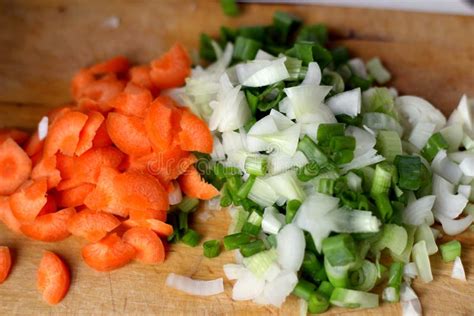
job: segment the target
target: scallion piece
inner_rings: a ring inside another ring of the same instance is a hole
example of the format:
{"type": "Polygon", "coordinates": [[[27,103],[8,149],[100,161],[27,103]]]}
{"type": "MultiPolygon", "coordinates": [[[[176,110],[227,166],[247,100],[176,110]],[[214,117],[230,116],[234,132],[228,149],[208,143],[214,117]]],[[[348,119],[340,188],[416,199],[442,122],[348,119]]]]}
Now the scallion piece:
{"type": "Polygon", "coordinates": [[[421,154],[424,158],[430,162],[431,162],[440,150],[447,150],[449,146],[449,145],[444,138],[441,133],[437,132],[431,136],[423,149],[422,148],[421,154]]]}
{"type": "Polygon", "coordinates": [[[288,37],[292,30],[299,26],[302,22],[300,18],[288,13],[284,12],[276,11],[273,16],[273,24],[275,33],[278,37],[278,42],[283,44],[287,42],[288,37]]]}
{"type": "Polygon", "coordinates": [[[363,291],[367,292],[373,289],[376,284],[378,277],[378,271],[376,265],[368,260],[364,260],[361,267],[351,273],[350,277],[352,288],[356,290],[363,291]]]}
{"type": "Polygon", "coordinates": [[[216,55],[213,47],[211,43],[212,43],[212,39],[209,35],[202,33],[200,36],[200,45],[199,54],[202,59],[206,60],[211,62],[216,60],[216,55]]]}
{"type": "Polygon", "coordinates": [[[321,45],[325,45],[328,39],[328,31],[326,26],[322,24],[317,24],[313,25],[310,25],[302,27],[298,35],[296,40],[297,42],[306,41],[318,43],[321,45]]]}
{"type": "Polygon", "coordinates": [[[354,153],[353,150],[340,150],[342,151],[337,151],[333,153],[332,158],[334,162],[338,165],[346,164],[352,161],[354,157],[354,153]]]}
{"type": "Polygon", "coordinates": [[[285,220],[287,224],[291,223],[298,210],[302,203],[298,200],[290,200],[289,202],[288,200],[286,207],[286,211],[285,220]]]}
{"type": "Polygon", "coordinates": [[[316,162],[312,161],[300,168],[298,168],[297,172],[297,176],[298,180],[305,182],[306,182],[314,178],[319,174],[320,170],[319,166],[316,162]]]}
{"type": "Polygon", "coordinates": [[[457,240],[453,240],[451,241],[440,245],[440,251],[444,262],[449,262],[454,261],[456,257],[460,257],[461,255],[461,243],[457,240]]]}
{"type": "Polygon", "coordinates": [[[230,235],[228,235],[224,237],[224,246],[226,250],[232,250],[237,249],[242,245],[249,243],[251,241],[252,237],[251,235],[246,233],[240,232],[241,233],[237,233],[230,235]]]}
{"type": "Polygon", "coordinates": [[[348,61],[350,57],[349,52],[347,48],[343,46],[339,46],[331,50],[332,58],[333,56],[333,61],[336,67],[347,62],[348,61]]]}
{"type": "Polygon", "coordinates": [[[416,156],[398,155],[395,158],[394,162],[398,172],[398,185],[401,189],[412,190],[418,190],[421,185],[421,179],[422,163],[420,157],[416,156]]]}
{"type": "Polygon", "coordinates": [[[371,308],[379,306],[379,296],[376,294],[342,288],[336,288],[333,292],[330,299],[330,303],[336,306],[348,308],[371,308]]]}
{"type": "Polygon", "coordinates": [[[239,36],[255,40],[259,42],[263,42],[265,40],[266,34],[265,28],[262,26],[243,26],[245,27],[240,27],[238,30],[239,36]]]}
{"type": "Polygon", "coordinates": [[[393,213],[393,209],[389,198],[387,193],[380,193],[373,196],[381,219],[384,221],[386,221],[392,217],[393,213]]]}
{"type": "Polygon", "coordinates": [[[388,193],[392,183],[392,178],[396,170],[394,166],[388,163],[382,162],[376,166],[371,188],[371,196],[375,196],[382,193],[388,193]]]}
{"type": "Polygon", "coordinates": [[[317,257],[314,253],[309,251],[305,251],[305,253],[301,269],[305,275],[311,277],[316,274],[319,270],[323,269],[322,265],[319,261],[317,257]]]}
{"type": "Polygon", "coordinates": [[[187,196],[186,195],[178,205],[177,204],[178,209],[185,213],[189,213],[195,211],[197,207],[199,204],[199,199],[195,198],[191,198],[187,196]]]}
{"type": "Polygon", "coordinates": [[[338,136],[344,136],[345,126],[344,124],[338,123],[333,123],[327,124],[323,123],[325,124],[321,124],[318,126],[317,135],[317,140],[319,145],[325,146],[329,145],[330,142],[333,137],[338,136]]]}
{"type": "Polygon", "coordinates": [[[257,211],[252,211],[252,212],[248,218],[247,221],[242,228],[242,232],[247,233],[256,237],[261,230],[261,225],[263,218],[257,211]]]}
{"type": "Polygon", "coordinates": [[[236,60],[242,60],[242,61],[254,59],[258,51],[261,47],[261,43],[255,40],[247,38],[240,36],[238,36],[235,42],[233,56],[236,60]]]}
{"type": "Polygon", "coordinates": [[[188,213],[183,212],[179,212],[178,215],[178,226],[180,231],[182,232],[186,232],[188,229],[188,213]]]}
{"type": "Polygon", "coordinates": [[[347,234],[340,234],[325,238],[322,243],[322,250],[326,259],[327,259],[332,266],[344,266],[357,260],[357,252],[355,243],[351,235],[347,234]]]}
{"type": "Polygon", "coordinates": [[[201,238],[201,236],[195,231],[191,229],[188,229],[184,235],[182,236],[181,241],[187,245],[194,247],[198,245],[201,238]]]}
{"type": "Polygon", "coordinates": [[[388,130],[379,130],[377,137],[376,149],[380,152],[381,155],[385,157],[387,162],[393,162],[396,156],[402,154],[402,147],[401,140],[399,135],[396,131],[388,130]]]}
{"type": "Polygon", "coordinates": [[[349,83],[350,89],[360,88],[363,92],[364,91],[368,89],[372,86],[372,79],[367,79],[360,77],[356,75],[352,75],[349,79],[349,83]]]}
{"type": "Polygon", "coordinates": [[[208,258],[212,258],[217,257],[220,253],[221,250],[220,245],[220,241],[218,240],[209,240],[203,243],[203,254],[208,258]]]}
{"type": "Polygon", "coordinates": [[[316,285],[310,282],[303,279],[300,279],[297,284],[293,290],[292,294],[305,300],[308,301],[312,293],[316,288],[316,285]]]}
{"type": "MultiPolygon", "coordinates": [[[[345,85],[344,81],[340,74],[334,71],[330,71],[327,67],[326,69],[324,69],[323,75],[321,81],[322,84],[332,86],[332,88],[328,96],[331,96],[335,94],[341,93],[344,91],[345,85]]],[[[348,115],[344,115],[348,118],[352,120],[353,118],[348,115]]],[[[339,114],[336,118],[337,118],[338,122],[341,122],[339,118],[339,114]]],[[[358,125],[356,124],[351,124],[354,125],[358,125]]]]}
{"type": "Polygon", "coordinates": [[[333,151],[349,150],[352,151],[355,149],[356,142],[354,137],[350,136],[332,136],[330,140],[330,149],[333,151]]]}
{"type": "Polygon", "coordinates": [[[267,172],[267,164],[268,166],[267,158],[263,156],[248,156],[245,161],[245,170],[248,174],[258,176],[262,176],[266,174],[267,172]]]}
{"type": "Polygon", "coordinates": [[[228,15],[229,16],[235,16],[239,14],[239,8],[236,2],[236,0],[220,0],[222,11],[223,9],[224,14],[228,15]]]}
{"type": "Polygon", "coordinates": [[[317,292],[321,293],[323,295],[329,300],[329,299],[331,295],[334,290],[334,286],[328,281],[322,281],[320,284],[318,290],[317,288],[317,292]]]}
{"type": "Polygon", "coordinates": [[[329,178],[323,178],[319,180],[319,185],[318,183],[317,191],[320,193],[326,194],[333,195],[335,190],[334,191],[336,180],[329,178]]]}
{"type": "Polygon", "coordinates": [[[213,171],[216,176],[221,179],[227,178],[230,177],[241,174],[241,172],[238,168],[232,167],[228,167],[224,166],[220,163],[216,163],[213,168],[213,171]]]}
{"type": "Polygon", "coordinates": [[[366,65],[368,73],[374,77],[378,84],[384,84],[390,80],[391,79],[391,75],[383,65],[378,57],[375,57],[367,62],[366,65]]]}
{"type": "Polygon", "coordinates": [[[324,295],[316,291],[313,291],[310,296],[308,302],[308,309],[309,313],[322,313],[328,310],[329,306],[329,302],[324,295]]]}
{"type": "Polygon", "coordinates": [[[261,240],[259,239],[246,244],[240,246],[240,251],[243,257],[249,257],[265,250],[266,250],[266,248],[265,243],[261,240]]]}
{"type": "Polygon", "coordinates": [[[220,204],[221,207],[227,207],[231,205],[232,203],[232,198],[229,193],[227,188],[227,184],[224,184],[223,188],[221,189],[220,204]]]}
{"type": "Polygon", "coordinates": [[[345,266],[332,266],[329,262],[325,256],[324,261],[324,270],[326,271],[327,277],[330,282],[334,287],[338,288],[342,288],[350,286],[349,273],[350,268],[353,266],[353,263],[349,264],[345,266]]]}
{"type": "Polygon", "coordinates": [[[417,267],[420,278],[423,282],[427,283],[432,282],[433,278],[430,261],[428,253],[426,246],[426,241],[422,240],[418,242],[413,246],[412,257],[417,267]]]}
{"type": "Polygon", "coordinates": [[[237,193],[237,195],[239,199],[246,199],[249,193],[252,188],[253,184],[255,183],[256,177],[255,175],[251,175],[247,180],[239,189],[237,193]]]}
{"type": "Polygon", "coordinates": [[[317,163],[318,165],[322,165],[329,161],[327,157],[317,145],[311,139],[311,138],[306,135],[299,141],[298,146],[298,150],[302,152],[306,157],[309,161],[313,161],[317,163]]]}

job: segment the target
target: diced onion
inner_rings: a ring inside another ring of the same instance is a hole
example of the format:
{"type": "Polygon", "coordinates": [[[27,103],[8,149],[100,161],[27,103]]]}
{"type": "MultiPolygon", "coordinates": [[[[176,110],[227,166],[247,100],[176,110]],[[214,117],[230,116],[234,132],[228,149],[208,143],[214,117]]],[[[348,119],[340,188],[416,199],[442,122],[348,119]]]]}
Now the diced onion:
{"type": "Polygon", "coordinates": [[[277,244],[278,262],[282,268],[289,271],[293,271],[297,272],[300,268],[303,261],[305,249],[305,240],[303,231],[295,224],[288,224],[278,233],[277,238],[277,244]]]}
{"type": "Polygon", "coordinates": [[[459,166],[464,175],[471,177],[473,177],[474,175],[474,157],[467,157],[463,159],[459,166]]]}
{"type": "Polygon", "coordinates": [[[459,234],[467,229],[472,224],[474,219],[473,216],[469,215],[463,218],[455,220],[456,219],[451,219],[442,215],[438,215],[437,217],[441,224],[442,224],[443,230],[446,234],[453,236],[459,234]]]}
{"type": "Polygon", "coordinates": [[[466,277],[463,265],[460,257],[456,257],[454,262],[451,276],[452,278],[460,280],[466,282],[466,277]]]}
{"type": "Polygon", "coordinates": [[[435,157],[432,162],[432,167],[433,171],[447,180],[453,184],[457,184],[461,180],[463,173],[458,165],[449,159],[445,150],[440,150],[435,157]]]}
{"type": "Polygon", "coordinates": [[[265,280],[258,278],[251,272],[247,270],[236,282],[233,287],[232,295],[232,299],[238,301],[255,299],[257,297],[261,294],[265,287],[265,280]]]}
{"type": "Polygon", "coordinates": [[[352,90],[340,93],[328,99],[326,102],[328,106],[335,115],[344,114],[354,117],[360,113],[361,109],[361,92],[360,87],[352,90]]]}
{"type": "Polygon", "coordinates": [[[223,267],[224,273],[229,280],[235,280],[241,278],[247,270],[246,269],[243,265],[239,264],[225,264],[223,267]]]}
{"type": "Polygon", "coordinates": [[[402,219],[405,224],[413,225],[418,226],[424,224],[432,225],[434,222],[434,217],[432,211],[432,209],[436,199],[436,196],[432,195],[428,195],[430,196],[425,196],[419,199],[409,203],[405,209],[402,214],[402,219]]]}
{"type": "Polygon", "coordinates": [[[457,217],[461,214],[468,202],[467,198],[460,194],[454,194],[454,186],[449,182],[439,175],[433,174],[433,194],[437,196],[433,207],[433,211],[436,217],[442,216],[451,219],[453,219],[457,217]]]}
{"type": "Polygon", "coordinates": [[[182,200],[183,197],[182,194],[180,187],[176,182],[173,182],[173,191],[169,193],[168,197],[170,206],[171,205],[174,205],[179,204],[182,200]]]}
{"type": "Polygon", "coordinates": [[[258,87],[267,86],[286,79],[290,76],[285,66],[286,57],[282,57],[274,60],[255,60],[245,63],[240,63],[236,65],[236,71],[239,82],[244,86],[251,87],[258,87]]]}
{"type": "Polygon", "coordinates": [[[414,262],[410,262],[404,265],[404,273],[403,271],[404,276],[405,276],[412,279],[418,276],[418,271],[415,263],[414,262]]]}
{"type": "Polygon", "coordinates": [[[222,278],[207,281],[199,280],[195,280],[188,277],[183,276],[172,273],[170,273],[166,280],[166,285],[173,288],[192,295],[199,296],[209,296],[219,294],[224,292],[224,286],[222,278]]]}
{"type": "Polygon", "coordinates": [[[321,70],[317,62],[310,62],[308,65],[308,69],[305,77],[303,81],[302,82],[303,85],[310,84],[319,85],[322,77],[321,70]]]}
{"type": "Polygon", "coordinates": [[[38,125],[38,139],[41,141],[45,139],[47,137],[48,131],[49,118],[46,116],[44,116],[40,121],[38,125]]]}
{"type": "Polygon", "coordinates": [[[395,101],[401,120],[405,123],[404,126],[405,128],[412,129],[417,123],[421,121],[430,122],[436,125],[436,130],[440,129],[446,125],[446,119],[444,115],[430,103],[424,99],[419,97],[413,96],[403,96],[401,97],[397,97],[395,101]]]}
{"type": "Polygon", "coordinates": [[[409,142],[414,145],[420,150],[424,147],[428,140],[434,132],[436,128],[436,125],[430,122],[426,122],[422,121],[418,122],[412,130],[408,139],[409,142]]]}

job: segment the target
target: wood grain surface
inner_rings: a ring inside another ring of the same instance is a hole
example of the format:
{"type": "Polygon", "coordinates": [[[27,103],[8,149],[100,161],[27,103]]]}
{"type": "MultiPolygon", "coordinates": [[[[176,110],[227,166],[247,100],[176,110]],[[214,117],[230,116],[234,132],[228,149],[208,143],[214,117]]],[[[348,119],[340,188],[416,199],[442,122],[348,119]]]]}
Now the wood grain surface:
{"type": "MultiPolygon", "coordinates": [[[[196,49],[200,32],[216,34],[222,24],[233,26],[270,23],[275,10],[294,12],[308,23],[322,22],[329,26],[333,42],[346,44],[353,53],[365,59],[379,55],[394,75],[393,85],[403,94],[415,94],[425,97],[447,114],[455,107],[463,92],[474,97],[474,19],[470,17],[314,6],[245,5],[243,14],[237,18],[223,17],[217,1],[178,0],[132,1],[62,0],[0,0],[0,127],[12,126],[33,129],[43,114],[54,106],[66,103],[70,100],[69,79],[81,67],[121,53],[136,62],[146,62],[163,52],[175,41],[183,42],[190,50],[196,49]],[[108,27],[103,23],[110,17],[119,17],[120,25],[116,29],[108,27]]],[[[109,273],[94,272],[83,263],[80,257],[81,240],[73,238],[54,244],[35,242],[14,235],[0,224],[0,244],[10,246],[14,251],[14,268],[8,280],[0,286],[0,315],[100,315],[123,314],[254,315],[271,314],[292,315],[299,314],[297,299],[289,299],[281,310],[231,300],[231,283],[225,279],[226,293],[206,298],[192,297],[164,287],[167,273],[173,272],[199,279],[223,278],[222,264],[233,261],[234,255],[230,251],[213,260],[202,257],[202,247],[191,248],[181,245],[172,245],[166,263],[158,266],[146,266],[134,263],[122,269],[109,273]],[[36,290],[36,270],[43,250],[52,250],[64,257],[72,269],[72,286],[65,300],[56,307],[45,306],[36,290]]],[[[439,253],[431,257],[435,281],[427,285],[415,280],[414,287],[420,297],[425,315],[474,315],[474,232],[466,232],[457,237],[463,244],[463,259],[469,282],[464,283],[450,278],[452,264],[442,263],[439,253]]],[[[229,219],[226,211],[218,211],[206,223],[195,219],[195,228],[208,239],[220,238],[226,234],[229,219]]],[[[384,304],[375,310],[347,310],[332,308],[328,315],[401,315],[400,304],[384,304]]]]}

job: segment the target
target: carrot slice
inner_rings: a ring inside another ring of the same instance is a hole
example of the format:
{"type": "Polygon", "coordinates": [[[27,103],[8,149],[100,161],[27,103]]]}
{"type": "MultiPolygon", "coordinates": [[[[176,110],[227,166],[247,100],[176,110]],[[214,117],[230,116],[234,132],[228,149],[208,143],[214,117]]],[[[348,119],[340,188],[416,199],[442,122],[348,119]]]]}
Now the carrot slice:
{"type": "Polygon", "coordinates": [[[142,118],[146,115],[145,114],[146,110],[152,101],[152,96],[151,92],[147,89],[134,84],[134,83],[129,82],[122,93],[121,93],[114,99],[109,104],[116,109],[120,113],[127,115],[133,115],[142,118]]]}
{"type": "Polygon", "coordinates": [[[167,215],[167,211],[161,210],[137,210],[131,209],[129,213],[129,216],[131,220],[136,220],[153,219],[157,219],[162,221],[166,221],[167,215]]]}
{"type": "Polygon", "coordinates": [[[135,255],[135,248],[127,243],[125,243],[117,234],[113,233],[98,242],[87,245],[83,248],[81,253],[84,260],[90,267],[98,271],[110,271],[122,267],[131,261],[135,255]]]}
{"type": "Polygon", "coordinates": [[[159,92],[158,91],[151,80],[150,75],[151,67],[147,65],[143,65],[139,66],[135,66],[131,68],[130,68],[129,72],[130,82],[147,89],[154,95],[155,95],[159,92]]]}
{"type": "Polygon", "coordinates": [[[183,150],[200,152],[207,153],[211,153],[213,148],[213,139],[209,129],[204,121],[199,118],[195,115],[187,111],[183,111],[180,122],[181,130],[179,133],[179,141],[180,145],[183,150]]]}
{"type": "Polygon", "coordinates": [[[0,221],[2,221],[11,231],[22,234],[20,228],[21,224],[16,218],[13,214],[10,206],[9,197],[5,196],[0,196],[0,221]]]}
{"type": "Polygon", "coordinates": [[[79,141],[76,150],[76,155],[79,156],[83,154],[93,146],[93,141],[96,135],[97,131],[105,120],[104,116],[100,113],[95,111],[88,112],[88,119],[84,127],[80,133],[79,137],[79,141]]]}
{"type": "Polygon", "coordinates": [[[32,167],[32,163],[30,159],[20,146],[13,140],[10,138],[0,144],[0,195],[8,195],[12,193],[29,177],[32,167]]]}
{"type": "Polygon", "coordinates": [[[105,113],[112,109],[108,102],[115,98],[119,93],[123,91],[125,84],[124,82],[119,80],[114,76],[107,76],[102,78],[91,83],[84,88],[80,97],[83,98],[88,98],[97,101],[102,112],[105,113]]]}
{"type": "Polygon", "coordinates": [[[47,139],[46,137],[44,152],[47,157],[55,154],[59,151],[67,156],[71,156],[75,153],[79,140],[80,133],[88,119],[88,116],[82,113],[73,111],[66,113],[56,119],[50,126],[47,139]]]}
{"type": "Polygon", "coordinates": [[[173,226],[162,221],[157,219],[153,219],[137,220],[128,219],[121,223],[125,226],[129,228],[134,227],[143,227],[148,228],[152,230],[162,237],[168,237],[172,235],[173,233],[173,226]]]}
{"type": "Polygon", "coordinates": [[[147,171],[151,174],[159,178],[162,183],[166,183],[170,181],[175,179],[182,174],[192,165],[197,161],[196,157],[188,152],[184,151],[177,146],[175,146],[164,151],[156,153],[153,159],[147,162],[147,171]]]}
{"type": "Polygon", "coordinates": [[[32,180],[37,180],[43,178],[47,179],[48,190],[49,189],[56,187],[61,180],[61,174],[57,167],[57,157],[53,155],[54,156],[43,156],[35,166],[32,171],[31,176],[32,180]]]}
{"type": "Polygon", "coordinates": [[[94,82],[95,81],[95,77],[94,76],[91,72],[86,69],[81,69],[73,78],[71,84],[71,91],[73,96],[75,100],[79,100],[80,98],[83,94],[84,89],[94,82]]]}
{"type": "Polygon", "coordinates": [[[107,73],[120,73],[128,71],[128,70],[130,66],[129,62],[127,58],[123,56],[117,56],[101,63],[96,64],[92,66],[89,68],[89,72],[95,75],[99,75],[107,73]]]}
{"type": "Polygon", "coordinates": [[[29,181],[10,197],[10,204],[12,211],[14,215],[19,221],[23,221],[28,222],[35,220],[38,215],[47,202],[47,196],[46,198],[47,188],[47,182],[46,178],[42,178],[35,181],[29,181]]]}
{"type": "Polygon", "coordinates": [[[86,239],[91,242],[97,242],[104,238],[107,234],[116,228],[120,225],[120,221],[114,216],[108,213],[102,212],[97,212],[87,209],[86,209],[75,214],[68,222],[68,229],[71,234],[75,236],[82,237],[86,239]]]}
{"type": "Polygon", "coordinates": [[[38,215],[39,216],[40,216],[56,212],[57,210],[57,206],[56,199],[53,194],[48,194],[46,203],[41,210],[38,215]]]}
{"type": "Polygon", "coordinates": [[[104,147],[102,148],[94,148],[88,151],[81,156],[76,159],[74,165],[75,170],[73,177],[79,182],[83,182],[95,184],[97,183],[100,173],[101,168],[106,167],[110,167],[116,169],[121,163],[125,155],[117,149],[113,147],[104,147]]]}
{"type": "Polygon", "coordinates": [[[57,196],[57,204],[61,207],[77,207],[83,205],[86,197],[95,189],[95,185],[86,183],[73,188],[61,191],[58,191],[57,196]]]}
{"type": "Polygon", "coordinates": [[[181,86],[185,83],[185,79],[190,73],[191,59],[183,47],[179,44],[175,44],[171,49],[159,58],[151,62],[151,69],[150,76],[153,83],[160,89],[166,89],[181,86]]]}
{"type": "Polygon", "coordinates": [[[181,175],[178,179],[179,184],[182,190],[186,195],[204,200],[208,200],[218,195],[219,195],[219,191],[213,186],[209,184],[202,180],[201,176],[194,166],[190,166],[185,173],[181,175]]]}
{"type": "Polygon", "coordinates": [[[26,153],[29,157],[31,157],[41,152],[43,148],[44,144],[44,140],[39,140],[38,134],[37,130],[29,139],[24,146],[24,149],[26,153]]]}
{"type": "Polygon", "coordinates": [[[72,107],[67,105],[65,106],[57,107],[51,110],[47,115],[49,119],[50,124],[54,123],[57,119],[63,116],[63,115],[72,111],[72,107]]]}
{"type": "Polygon", "coordinates": [[[0,131],[0,144],[4,142],[6,139],[10,138],[20,145],[24,144],[28,139],[29,138],[28,133],[25,132],[17,129],[5,128],[1,128],[0,131]]]}
{"type": "Polygon", "coordinates": [[[106,121],[104,121],[98,129],[93,140],[93,147],[97,148],[101,147],[105,147],[109,146],[113,144],[112,141],[109,136],[107,130],[106,121]]]}
{"type": "Polygon", "coordinates": [[[135,172],[126,172],[115,177],[115,192],[120,198],[121,205],[129,209],[142,210],[154,209],[159,210],[167,210],[169,207],[167,194],[158,180],[152,176],[135,172]]]}
{"type": "Polygon", "coordinates": [[[118,113],[110,113],[108,116],[106,121],[108,134],[116,146],[125,153],[131,155],[145,155],[151,152],[151,145],[145,132],[143,120],[137,117],[129,116],[118,113]]]}
{"type": "Polygon", "coordinates": [[[23,233],[28,237],[33,239],[47,242],[51,242],[63,240],[67,238],[70,234],[67,228],[67,223],[69,220],[76,212],[74,208],[67,208],[57,212],[44,215],[37,217],[33,222],[22,224],[20,228],[23,233]]]}
{"type": "Polygon", "coordinates": [[[64,179],[69,179],[73,176],[75,172],[75,168],[74,164],[77,157],[71,156],[66,156],[62,154],[58,153],[57,155],[56,153],[56,167],[60,173],[61,178],[64,179]]]}
{"type": "Polygon", "coordinates": [[[135,227],[128,230],[123,236],[123,240],[134,247],[136,251],[136,259],[141,262],[147,264],[158,264],[163,262],[165,258],[165,250],[162,242],[158,236],[151,229],[142,227],[135,227]]]}
{"type": "Polygon", "coordinates": [[[0,284],[4,282],[8,276],[9,275],[12,263],[11,256],[9,248],[4,246],[0,246],[0,284]]]}
{"type": "Polygon", "coordinates": [[[37,287],[42,295],[44,301],[51,305],[58,304],[66,295],[69,289],[70,283],[70,273],[68,268],[62,259],[52,252],[44,251],[37,273],[37,287]]]}

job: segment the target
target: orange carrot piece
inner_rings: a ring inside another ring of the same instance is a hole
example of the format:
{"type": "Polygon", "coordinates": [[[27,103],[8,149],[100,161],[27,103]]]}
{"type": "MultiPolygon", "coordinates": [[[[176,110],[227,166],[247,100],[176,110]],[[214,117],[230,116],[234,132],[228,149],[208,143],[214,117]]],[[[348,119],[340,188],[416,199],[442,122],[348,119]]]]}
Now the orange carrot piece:
{"type": "Polygon", "coordinates": [[[154,85],[160,89],[164,89],[176,87],[184,85],[185,79],[190,73],[191,59],[183,47],[179,44],[175,44],[171,49],[159,58],[151,62],[151,69],[150,76],[154,85]]]}
{"type": "Polygon", "coordinates": [[[81,69],[73,78],[71,82],[71,91],[73,96],[75,100],[79,100],[83,94],[84,89],[87,87],[95,81],[95,77],[94,76],[91,72],[86,69],[81,69]]]}
{"type": "Polygon", "coordinates": [[[179,142],[180,146],[183,150],[190,151],[195,151],[205,153],[211,153],[213,149],[213,139],[209,129],[204,121],[199,118],[195,115],[187,111],[183,111],[180,122],[181,130],[179,133],[179,142]]]}
{"type": "Polygon", "coordinates": [[[117,56],[101,63],[96,64],[92,66],[87,70],[94,75],[99,75],[107,73],[120,73],[127,72],[130,66],[130,64],[127,58],[123,56],[117,56]]]}
{"type": "Polygon", "coordinates": [[[70,273],[68,268],[62,259],[52,252],[44,251],[37,273],[37,287],[42,296],[44,301],[51,305],[57,304],[63,300],[69,290],[70,284],[70,273]]]}
{"type": "Polygon", "coordinates": [[[0,128],[0,144],[3,143],[6,139],[10,138],[20,145],[24,144],[28,139],[29,137],[28,133],[25,132],[17,129],[7,128],[0,128]]]}
{"type": "Polygon", "coordinates": [[[0,284],[2,284],[7,278],[10,272],[12,263],[11,256],[9,248],[4,246],[0,246],[0,284]]]}
{"type": "Polygon", "coordinates": [[[76,158],[74,165],[75,171],[73,176],[78,182],[82,182],[96,184],[98,180],[101,168],[105,167],[118,168],[124,158],[124,154],[117,149],[110,146],[111,147],[92,148],[81,156],[76,158]]]}
{"type": "Polygon", "coordinates": [[[129,216],[131,220],[136,220],[153,219],[157,219],[162,221],[166,221],[167,215],[167,211],[161,210],[137,210],[131,209],[129,213],[129,216]]]}
{"type": "Polygon", "coordinates": [[[20,228],[23,233],[28,237],[33,239],[47,242],[51,242],[60,241],[65,239],[70,236],[70,234],[67,228],[67,223],[69,220],[76,212],[74,208],[67,208],[57,212],[44,215],[37,217],[33,222],[27,223],[22,224],[20,228]]]}
{"type": "Polygon", "coordinates": [[[135,248],[136,252],[136,259],[141,262],[147,264],[158,264],[164,262],[165,256],[165,250],[163,244],[161,240],[151,229],[142,227],[135,227],[128,230],[123,236],[124,242],[131,245],[135,248]]]}
{"type": "Polygon", "coordinates": [[[88,98],[98,102],[98,104],[102,113],[106,113],[112,109],[108,103],[116,97],[119,93],[123,91],[125,84],[124,82],[119,80],[114,76],[107,76],[109,77],[104,77],[91,83],[84,88],[80,97],[83,98],[88,98]]]}
{"type": "Polygon", "coordinates": [[[66,106],[57,107],[48,112],[47,117],[48,115],[50,125],[56,121],[59,118],[65,114],[68,113],[72,111],[72,106],[64,105],[66,106]]]}
{"type": "Polygon", "coordinates": [[[0,196],[0,221],[1,221],[12,231],[21,234],[21,232],[20,228],[21,224],[16,218],[13,214],[10,206],[9,197],[7,196],[0,196]]]}
{"type": "Polygon", "coordinates": [[[116,109],[120,113],[127,115],[131,115],[139,117],[144,118],[146,111],[148,107],[152,101],[152,96],[151,92],[147,89],[134,84],[134,83],[129,82],[123,91],[114,99],[109,104],[116,109]]]}
{"type": "Polygon", "coordinates": [[[123,225],[128,228],[137,227],[143,227],[148,228],[152,230],[157,233],[160,237],[168,237],[172,235],[173,233],[173,226],[162,221],[157,219],[154,219],[136,220],[129,219],[122,222],[123,225]]]}
{"type": "Polygon", "coordinates": [[[115,177],[114,181],[115,191],[117,195],[120,199],[121,205],[129,209],[140,210],[156,209],[157,210],[167,210],[169,207],[167,194],[158,180],[150,175],[134,172],[125,172],[115,177]]]}
{"type": "Polygon", "coordinates": [[[76,150],[76,155],[79,156],[83,154],[93,146],[93,141],[96,135],[97,131],[105,120],[104,116],[100,112],[92,111],[88,113],[88,119],[84,127],[80,133],[79,137],[79,141],[76,150]]]}
{"type": "Polygon", "coordinates": [[[97,148],[110,146],[113,144],[112,141],[109,136],[107,130],[106,121],[104,121],[96,132],[96,134],[93,141],[93,147],[97,148]]]}
{"type": "Polygon", "coordinates": [[[219,191],[213,186],[209,184],[202,180],[201,176],[194,166],[190,166],[187,171],[178,178],[178,182],[182,190],[186,195],[204,200],[208,200],[218,195],[219,195],[219,191]]]}
{"type": "Polygon", "coordinates": [[[39,141],[38,132],[36,131],[29,139],[24,146],[24,149],[26,153],[29,157],[31,157],[41,152],[43,148],[44,144],[44,140],[39,141]]]}
{"type": "Polygon", "coordinates": [[[113,233],[96,243],[89,244],[84,247],[83,248],[81,253],[83,258],[87,265],[96,270],[106,272],[122,267],[131,261],[135,255],[135,248],[127,243],[125,243],[117,234],[113,233]]]}
{"type": "Polygon", "coordinates": [[[48,194],[46,203],[40,211],[38,215],[39,216],[40,216],[56,212],[57,210],[57,206],[56,199],[53,194],[48,194]]]}
{"type": "Polygon", "coordinates": [[[142,65],[140,66],[135,66],[131,68],[130,68],[129,72],[130,82],[149,90],[154,96],[158,93],[158,89],[156,88],[151,80],[150,74],[151,68],[151,67],[147,65],[142,65]]]}
{"type": "Polygon", "coordinates": [[[29,157],[15,141],[10,138],[0,144],[0,195],[7,195],[11,194],[29,177],[32,167],[32,163],[29,157]]]}
{"type": "Polygon", "coordinates": [[[182,174],[192,165],[197,161],[196,157],[192,154],[188,152],[184,151],[177,146],[175,146],[164,151],[155,153],[155,155],[153,159],[147,162],[147,171],[151,174],[159,178],[162,183],[166,183],[177,178],[182,174]]]}
{"type": "Polygon", "coordinates": [[[57,155],[56,153],[56,167],[60,173],[61,178],[64,179],[69,179],[73,176],[75,172],[75,168],[74,164],[77,157],[71,156],[66,156],[62,154],[58,153],[57,155]]]}
{"type": "Polygon", "coordinates": [[[83,205],[86,197],[95,189],[95,184],[88,184],[86,183],[70,189],[57,192],[57,203],[59,207],[77,207],[83,205]]]}
{"type": "Polygon", "coordinates": [[[71,156],[75,153],[79,140],[80,133],[88,119],[88,116],[82,113],[74,111],[66,113],[56,119],[51,125],[45,143],[44,154],[48,157],[60,152],[67,156],[71,156]]]}
{"type": "Polygon", "coordinates": [[[91,242],[97,242],[104,238],[107,234],[116,228],[120,225],[120,221],[116,217],[111,214],[103,212],[97,212],[87,209],[85,209],[75,214],[68,222],[68,229],[70,233],[74,236],[82,237],[91,242]]]}
{"type": "Polygon", "coordinates": [[[46,193],[47,193],[47,178],[42,178],[35,181],[28,181],[16,192],[10,197],[10,205],[13,213],[16,218],[21,222],[29,222],[35,220],[35,219],[41,211],[44,206],[46,205],[47,201],[46,193]]]}
{"type": "Polygon", "coordinates": [[[145,155],[151,153],[151,145],[145,132],[143,120],[137,117],[129,116],[118,113],[110,113],[108,116],[106,121],[108,133],[113,142],[120,150],[129,155],[145,155]]]}
{"type": "Polygon", "coordinates": [[[56,187],[61,180],[61,174],[57,167],[57,158],[54,154],[53,156],[43,156],[34,167],[32,170],[31,177],[34,181],[43,178],[47,179],[48,190],[49,189],[56,187]]]}

